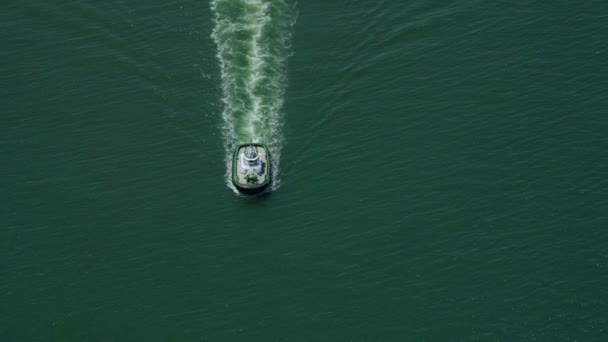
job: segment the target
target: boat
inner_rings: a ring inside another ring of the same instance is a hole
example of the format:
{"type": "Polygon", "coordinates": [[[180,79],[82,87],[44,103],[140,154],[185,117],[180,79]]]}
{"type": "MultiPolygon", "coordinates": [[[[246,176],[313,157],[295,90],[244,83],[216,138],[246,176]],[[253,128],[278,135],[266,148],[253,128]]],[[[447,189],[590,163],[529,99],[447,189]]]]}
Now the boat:
{"type": "Polygon", "coordinates": [[[237,190],[242,194],[251,195],[260,194],[267,190],[271,182],[271,160],[269,150],[265,145],[258,143],[247,143],[238,145],[235,149],[233,161],[233,168],[232,181],[237,190]]]}

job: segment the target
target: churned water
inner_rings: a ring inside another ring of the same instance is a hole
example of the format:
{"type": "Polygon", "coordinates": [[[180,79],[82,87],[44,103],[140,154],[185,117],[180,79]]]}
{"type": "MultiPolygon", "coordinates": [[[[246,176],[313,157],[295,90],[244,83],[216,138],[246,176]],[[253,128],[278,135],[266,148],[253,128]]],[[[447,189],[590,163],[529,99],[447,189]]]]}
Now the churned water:
{"type": "Polygon", "coordinates": [[[230,179],[232,157],[236,143],[261,142],[268,145],[273,159],[274,191],[278,188],[280,176],[279,169],[280,155],[283,137],[282,128],[284,114],[282,109],[286,84],[286,60],[290,53],[292,28],[295,21],[295,9],[291,0],[270,2],[262,0],[215,0],[211,2],[215,25],[212,35],[218,49],[217,57],[221,69],[223,113],[224,126],[223,131],[226,154],[226,181],[229,187],[234,188],[230,179]]]}

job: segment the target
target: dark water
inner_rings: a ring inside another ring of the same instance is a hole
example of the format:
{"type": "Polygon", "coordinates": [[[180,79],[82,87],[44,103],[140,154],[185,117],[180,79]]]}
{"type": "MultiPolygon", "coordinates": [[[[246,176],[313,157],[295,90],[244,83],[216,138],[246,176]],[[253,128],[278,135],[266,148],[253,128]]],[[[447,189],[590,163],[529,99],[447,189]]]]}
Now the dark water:
{"type": "Polygon", "coordinates": [[[214,8],[209,1],[111,1],[15,2],[3,6],[1,35],[0,208],[0,340],[7,341],[603,341],[608,333],[608,112],[608,4],[600,0],[539,2],[511,1],[309,1],[217,0],[214,8]],[[236,141],[258,138],[272,145],[280,179],[271,195],[255,201],[238,198],[226,184],[227,152],[236,141]]]}

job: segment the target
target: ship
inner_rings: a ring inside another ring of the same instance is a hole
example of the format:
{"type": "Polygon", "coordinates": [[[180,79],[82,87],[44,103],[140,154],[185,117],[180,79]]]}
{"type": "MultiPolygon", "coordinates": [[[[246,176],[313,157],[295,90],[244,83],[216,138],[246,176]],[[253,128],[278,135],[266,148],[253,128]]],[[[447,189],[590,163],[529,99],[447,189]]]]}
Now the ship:
{"type": "Polygon", "coordinates": [[[238,145],[235,149],[233,160],[233,166],[232,181],[237,190],[242,194],[247,195],[256,195],[264,193],[270,186],[272,180],[271,176],[271,159],[269,151],[265,145],[258,143],[247,143],[238,145]]]}

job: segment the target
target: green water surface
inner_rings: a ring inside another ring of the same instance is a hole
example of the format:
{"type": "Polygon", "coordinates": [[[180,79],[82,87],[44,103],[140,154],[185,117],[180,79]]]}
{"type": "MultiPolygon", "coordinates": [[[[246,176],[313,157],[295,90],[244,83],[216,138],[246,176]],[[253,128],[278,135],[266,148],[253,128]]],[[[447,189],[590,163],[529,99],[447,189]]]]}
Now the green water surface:
{"type": "Polygon", "coordinates": [[[6,3],[1,13],[0,198],[0,341],[606,341],[608,334],[608,72],[608,4],[604,1],[396,1],[309,0],[289,3],[298,11],[288,44],[291,56],[284,67],[271,71],[285,80],[285,93],[259,92],[264,100],[279,94],[282,105],[275,145],[280,161],[280,186],[267,197],[253,201],[238,197],[226,186],[226,104],[217,46],[212,37],[216,18],[208,0],[103,1],[77,0],[54,2],[28,1],[6,3]]]}

